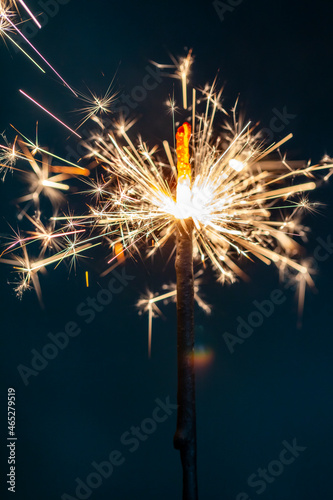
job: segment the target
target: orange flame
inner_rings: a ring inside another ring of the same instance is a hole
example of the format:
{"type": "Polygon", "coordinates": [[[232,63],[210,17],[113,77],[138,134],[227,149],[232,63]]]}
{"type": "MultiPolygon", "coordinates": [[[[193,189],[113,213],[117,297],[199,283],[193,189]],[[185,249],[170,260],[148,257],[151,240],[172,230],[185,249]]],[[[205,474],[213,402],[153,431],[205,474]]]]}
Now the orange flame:
{"type": "Polygon", "coordinates": [[[123,246],[120,242],[117,242],[115,245],[114,250],[116,258],[117,258],[118,264],[122,264],[125,262],[125,258],[123,246]]]}

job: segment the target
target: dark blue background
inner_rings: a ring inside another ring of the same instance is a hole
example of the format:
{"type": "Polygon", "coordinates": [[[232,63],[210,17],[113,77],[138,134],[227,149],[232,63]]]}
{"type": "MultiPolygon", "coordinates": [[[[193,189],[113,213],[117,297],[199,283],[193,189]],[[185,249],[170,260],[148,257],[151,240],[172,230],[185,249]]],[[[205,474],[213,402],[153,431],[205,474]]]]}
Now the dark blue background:
{"type": "MultiPolygon", "coordinates": [[[[147,359],[147,319],[136,314],[135,302],[147,286],[155,290],[175,278],[172,264],[165,265],[169,251],[152,261],[127,261],[125,270],[136,278],[89,326],[75,314],[76,307],[89,296],[94,297],[109,279],[99,277],[92,253],[69,275],[64,265],[41,279],[46,309],[41,311],[33,291],[18,301],[7,281],[13,278],[8,268],[1,266],[1,426],[2,488],[6,472],[6,388],[15,386],[17,397],[17,500],[57,500],[66,492],[74,497],[76,476],[84,480],[92,471],[91,462],[105,460],[113,449],[120,449],[127,460],[90,497],[98,500],[159,499],[181,498],[181,470],[179,456],[171,445],[176,422],[175,412],[132,454],[119,442],[121,434],[151,415],[157,398],[176,401],[176,322],[174,305],[162,306],[166,319],[154,322],[152,359],[147,359]],[[31,363],[31,349],[41,350],[48,341],[47,333],[61,331],[69,320],[80,322],[83,331],[25,387],[16,366],[31,363]],[[84,270],[90,269],[91,288],[85,289],[84,270]]],[[[313,500],[332,497],[332,328],[331,319],[333,255],[325,261],[318,263],[317,294],[307,294],[302,330],[296,329],[297,315],[293,292],[286,291],[287,300],[231,355],[223,339],[223,332],[235,333],[238,315],[246,319],[254,308],[252,301],[268,299],[271,291],[280,287],[276,271],[261,264],[247,267],[252,282],[223,287],[215,283],[213,274],[207,271],[202,289],[214,309],[210,318],[196,310],[197,343],[215,352],[212,364],[198,371],[197,386],[199,487],[201,500],[234,499],[244,490],[252,500],[258,497],[271,500],[313,500]],[[248,476],[278,458],[284,440],[294,440],[307,448],[260,496],[246,484],[248,476]]],[[[219,69],[219,83],[226,83],[226,105],[232,105],[239,92],[247,117],[268,127],[274,108],[297,115],[283,133],[293,132],[295,138],[288,145],[289,157],[319,161],[324,154],[333,155],[332,94],[332,2],[244,0],[221,21],[211,1],[106,2],[70,0],[32,40],[75,88],[84,89],[84,83],[97,90],[104,90],[119,65],[116,88],[125,93],[141,84],[149,59],[168,62],[168,51],[181,56],[185,47],[192,47],[196,58],[192,81],[196,86],[212,80],[219,69]]],[[[2,45],[0,49],[1,70],[1,128],[9,130],[10,123],[32,138],[37,118],[40,124],[40,143],[66,155],[67,133],[31,106],[17,91],[24,88],[73,124],[79,117],[69,112],[78,105],[50,74],[43,76],[20,55],[2,45]]],[[[162,104],[172,90],[172,81],[167,79],[134,110],[142,117],[137,127],[152,141],[170,138],[171,120],[162,104]]],[[[318,244],[315,238],[332,235],[332,182],[313,195],[324,204],[319,215],[305,217],[312,230],[307,249],[310,255],[318,244]]],[[[16,196],[14,183],[10,178],[1,186],[2,234],[10,232],[6,220],[16,225],[16,208],[9,202],[16,196]]],[[[30,0],[30,7],[39,12],[38,2],[30,0]]]]}

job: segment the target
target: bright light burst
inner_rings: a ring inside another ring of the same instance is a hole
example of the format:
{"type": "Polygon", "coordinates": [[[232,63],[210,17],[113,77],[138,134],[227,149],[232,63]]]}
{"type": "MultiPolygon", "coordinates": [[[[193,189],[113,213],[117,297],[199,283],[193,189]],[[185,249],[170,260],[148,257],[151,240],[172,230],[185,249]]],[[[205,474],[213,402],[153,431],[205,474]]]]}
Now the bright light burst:
{"type": "Polygon", "coordinates": [[[92,154],[98,158],[111,178],[118,180],[110,185],[106,199],[93,208],[87,218],[92,225],[104,226],[117,235],[126,250],[137,246],[142,239],[154,243],[150,255],[163,245],[174,232],[178,220],[192,218],[195,226],[196,255],[204,262],[208,259],[219,273],[221,281],[233,281],[236,275],[243,277],[243,273],[236,262],[239,254],[249,259],[257,258],[267,264],[272,262],[278,266],[286,265],[306,275],[308,269],[296,260],[301,251],[297,237],[303,234],[302,225],[295,225],[293,217],[300,209],[309,206],[301,193],[314,190],[317,182],[313,174],[332,166],[319,164],[294,169],[285,165],[285,161],[263,161],[270,154],[281,146],[290,136],[276,144],[266,147],[249,123],[244,126],[234,117],[232,124],[227,124],[225,133],[215,135],[214,124],[218,102],[214,96],[206,99],[205,114],[197,116],[191,147],[190,176],[179,176],[175,168],[176,158],[156,158],[141,139],[136,147],[122,128],[99,139],[92,147],[92,154]],[[115,135],[120,135],[123,141],[117,140],[115,135]]]}
{"type": "Polygon", "coordinates": [[[111,105],[115,102],[117,98],[118,92],[113,90],[114,77],[103,96],[99,96],[88,88],[89,94],[86,94],[82,92],[77,92],[80,100],[84,102],[85,106],[78,110],[84,117],[78,126],[80,127],[87,121],[94,116],[99,115],[107,114],[111,112],[111,105]]]}
{"type": "MultiPolygon", "coordinates": [[[[140,315],[144,314],[148,314],[148,355],[151,356],[152,332],[152,328],[153,318],[164,317],[163,313],[157,305],[157,303],[163,301],[164,306],[171,302],[176,302],[177,296],[176,283],[169,283],[171,284],[161,286],[163,290],[162,294],[155,294],[149,290],[139,298],[136,304],[140,315]]],[[[198,306],[207,314],[211,313],[211,307],[203,298],[200,293],[200,286],[202,282],[200,277],[202,274],[202,270],[199,270],[194,277],[194,299],[198,306]]]]}
{"type": "Polygon", "coordinates": [[[26,12],[28,13],[31,18],[38,27],[40,29],[41,29],[41,25],[29,8],[26,3],[22,0],[18,0],[18,1],[26,12]]]}
{"type": "Polygon", "coordinates": [[[28,192],[14,201],[19,204],[25,203],[27,204],[23,210],[26,211],[31,205],[39,209],[41,195],[47,197],[56,210],[64,199],[63,193],[70,190],[69,184],[64,182],[76,175],[85,176],[90,176],[90,170],[68,162],[42,148],[38,144],[38,138],[36,132],[36,143],[24,138],[17,136],[14,141],[13,145],[9,145],[5,136],[3,135],[6,145],[0,145],[0,172],[16,171],[20,172],[22,180],[28,185],[28,192]],[[25,164],[29,164],[30,169],[22,168],[17,168],[16,163],[20,160],[24,160],[25,164]],[[66,165],[52,165],[52,158],[63,161],[66,165]]]}

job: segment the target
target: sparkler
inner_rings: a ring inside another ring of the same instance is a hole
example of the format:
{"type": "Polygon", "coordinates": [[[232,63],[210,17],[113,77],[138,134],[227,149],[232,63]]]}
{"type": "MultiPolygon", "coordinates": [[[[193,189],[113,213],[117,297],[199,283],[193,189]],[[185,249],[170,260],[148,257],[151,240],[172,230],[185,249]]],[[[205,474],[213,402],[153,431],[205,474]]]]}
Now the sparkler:
{"type": "MultiPolygon", "coordinates": [[[[88,179],[89,191],[95,199],[86,215],[53,217],[54,223],[61,226],[50,233],[36,222],[34,237],[18,237],[2,254],[0,261],[13,266],[22,276],[17,289],[19,295],[33,284],[40,298],[38,272],[69,258],[74,266],[78,254],[106,241],[112,254],[108,260],[111,269],[124,261],[125,257],[147,246],[149,256],[163,247],[168,240],[176,236],[176,256],[177,292],[171,290],[158,298],[150,295],[138,303],[149,315],[149,350],[150,354],[153,313],[158,310],[156,301],[177,296],[178,338],[178,417],[174,445],[180,451],[184,477],[183,500],[197,500],[193,308],[195,293],[193,262],[206,266],[209,260],[221,283],[247,277],[238,262],[241,258],[276,265],[282,275],[289,275],[298,284],[299,304],[303,304],[306,284],[313,286],[310,265],[302,258],[302,248],[298,240],[304,239],[305,229],[299,222],[299,209],[312,207],[303,194],[314,190],[319,182],[315,175],[333,166],[330,160],[316,165],[292,165],[283,157],[279,160],[270,160],[270,156],[291,138],[291,134],[276,143],[266,146],[255,126],[241,122],[234,107],[222,134],[217,133],[214,126],[218,112],[226,113],[222,105],[222,91],[217,91],[215,81],[212,86],[193,91],[189,121],[179,127],[176,136],[176,148],[171,148],[167,141],[162,142],[165,154],[159,156],[157,147],[150,148],[141,138],[135,143],[128,132],[135,122],[118,119],[111,130],[107,130],[96,112],[106,112],[112,96],[108,91],[104,100],[86,110],[102,130],[88,145],[92,161],[100,164],[104,172],[99,180],[88,179]],[[30,260],[26,246],[35,243],[43,245],[37,260],[30,260]],[[16,248],[20,248],[23,256],[11,255],[16,248]],[[57,247],[55,255],[44,255],[57,247]]],[[[63,181],[71,177],[72,172],[88,177],[90,173],[72,163],[58,168],[60,174],[49,177],[50,165],[46,163],[47,151],[30,141],[17,138],[20,153],[7,146],[3,148],[8,155],[7,168],[14,168],[9,158],[28,160],[40,187],[19,201],[38,198],[41,185],[50,191],[68,190],[63,181]],[[34,157],[37,152],[43,154],[42,169],[34,157]]],[[[188,77],[193,58],[190,51],[186,58],[174,61],[175,75],[181,82],[184,110],[189,106],[187,91],[188,77]]],[[[175,111],[175,103],[173,98],[170,102],[175,111]]],[[[90,283],[86,274],[86,287],[90,283]]]]}
{"type": "Polygon", "coordinates": [[[18,1],[30,16],[31,18],[38,27],[40,30],[42,26],[41,25],[29,8],[23,0],[18,0],[18,1]]]}
{"type": "Polygon", "coordinates": [[[48,110],[30,96],[27,93],[20,89],[19,92],[28,99],[50,116],[68,130],[79,138],[82,139],[82,137],[76,132],[72,129],[66,124],[48,110]]]}

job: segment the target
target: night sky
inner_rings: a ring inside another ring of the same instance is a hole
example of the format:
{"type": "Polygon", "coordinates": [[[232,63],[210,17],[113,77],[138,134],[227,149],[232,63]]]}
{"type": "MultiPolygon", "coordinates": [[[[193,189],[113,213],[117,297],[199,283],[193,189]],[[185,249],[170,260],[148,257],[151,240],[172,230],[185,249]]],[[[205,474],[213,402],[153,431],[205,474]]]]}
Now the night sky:
{"type": "MultiPolygon", "coordinates": [[[[42,311],[33,290],[18,300],[10,283],[15,277],[9,266],[1,265],[1,487],[5,497],[26,500],[94,499],[98,500],[161,499],[181,499],[181,464],[172,442],[176,424],[176,305],[161,306],[165,317],[154,320],[152,358],[147,357],[147,316],[138,316],[135,303],[147,287],[158,292],[164,283],[175,281],[171,243],[152,260],[137,257],[118,269],[117,291],[109,305],[87,314],[87,302],[108,286],[111,275],[101,278],[99,272],[105,268],[102,251],[92,252],[79,261],[76,272],[63,265],[40,277],[45,307],[42,311]],[[16,461],[16,495],[7,491],[7,387],[16,389],[17,428],[16,461]],[[68,344],[24,381],[17,367],[32,367],[32,357],[41,352],[58,332],[70,332],[68,344]],[[95,474],[97,465],[113,459],[113,470],[104,468],[105,479],[95,474]],[[138,437],[129,436],[135,426],[147,430],[138,437]],[[85,270],[89,270],[90,288],[85,285],[85,270]],[[148,420],[158,413],[160,422],[148,420]]],[[[197,369],[197,411],[199,498],[203,500],[313,500],[333,497],[332,472],[332,351],[333,345],[331,317],[333,265],[333,180],[310,195],[322,205],[318,213],[306,215],[304,223],[312,228],[306,248],[309,255],[316,255],[316,293],[307,291],[302,328],[297,329],[297,305],[293,292],[279,282],[277,270],[261,263],[245,264],[252,281],[223,287],[215,281],[214,273],[207,269],[201,291],[214,309],[210,317],[197,308],[195,314],[197,349],[206,354],[206,365],[197,369]],[[279,296],[279,302],[261,325],[248,330],[247,338],[231,347],[227,345],[225,332],[236,336],[240,321],[247,323],[257,304],[279,296]],[[263,480],[259,469],[268,471],[263,480]]],[[[21,28],[72,86],[84,92],[87,87],[103,93],[117,71],[114,85],[119,94],[118,104],[144,81],[151,60],[169,63],[169,52],[179,57],[192,47],[195,59],[190,82],[198,88],[218,76],[219,85],[225,85],[225,108],[230,108],[240,94],[241,108],[247,118],[269,130],[277,113],[287,113],[286,124],[273,134],[275,142],[292,131],[294,138],[287,144],[288,158],[318,161],[325,155],[333,156],[332,92],[333,84],[332,2],[286,1],[272,2],[261,0],[121,2],[94,0],[29,0],[30,9],[42,14],[46,25],[37,34],[31,22],[21,28]]],[[[0,126],[10,140],[15,136],[10,124],[32,139],[39,120],[39,143],[72,160],[81,155],[77,140],[26,101],[17,90],[24,89],[71,124],[78,123],[80,104],[49,70],[44,76],[22,55],[3,43],[0,48],[2,100],[0,126]]],[[[135,102],[130,114],[140,118],[134,129],[154,144],[166,138],[172,141],[172,122],[164,103],[178,82],[165,77],[141,102],[135,102]]],[[[18,210],[13,200],[23,193],[24,184],[9,174],[1,185],[1,244],[19,225],[18,210]]],[[[81,134],[88,135],[90,125],[87,121],[81,134]]],[[[75,196],[70,199],[75,209],[78,204],[75,196]]]]}

